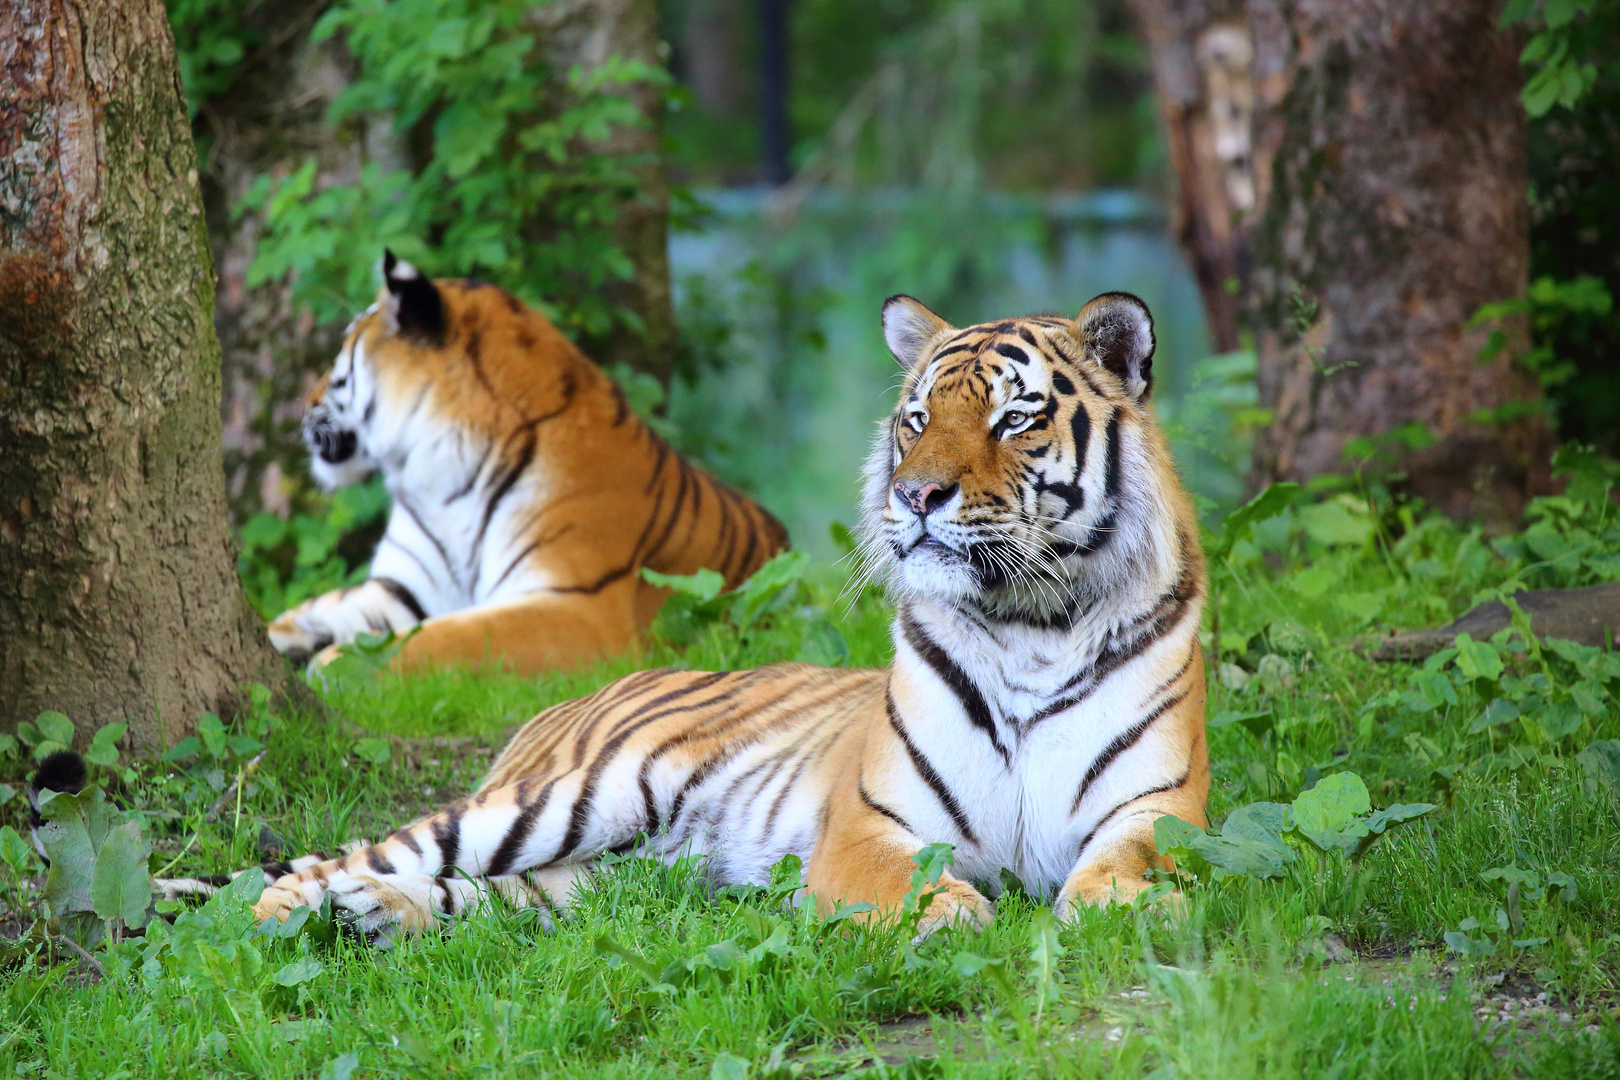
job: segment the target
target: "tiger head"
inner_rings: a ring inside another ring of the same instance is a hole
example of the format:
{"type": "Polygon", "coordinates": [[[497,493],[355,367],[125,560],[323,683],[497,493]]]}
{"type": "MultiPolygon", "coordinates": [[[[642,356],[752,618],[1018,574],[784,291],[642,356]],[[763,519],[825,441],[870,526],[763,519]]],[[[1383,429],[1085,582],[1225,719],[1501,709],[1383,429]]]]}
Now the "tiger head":
{"type": "Polygon", "coordinates": [[[446,331],[445,300],[438,287],[409,264],[384,251],[384,288],[375,302],[350,323],[334,365],[307,396],[303,430],[311,455],[311,474],[322,487],[329,489],[358,482],[380,465],[371,446],[379,399],[390,396],[381,384],[387,380],[389,357],[443,345],[446,331]]]}
{"type": "Polygon", "coordinates": [[[988,610],[1040,615],[1073,610],[1135,569],[1166,569],[1176,560],[1187,506],[1148,404],[1155,342],[1151,315],[1141,300],[1125,293],[1106,293],[1089,302],[1074,320],[1038,316],[981,324],[958,330],[910,296],[892,296],[883,307],[884,339],[906,373],[896,409],[881,425],[867,464],[863,503],[863,537],[866,555],[886,576],[899,597],[977,603],[988,610]]]}

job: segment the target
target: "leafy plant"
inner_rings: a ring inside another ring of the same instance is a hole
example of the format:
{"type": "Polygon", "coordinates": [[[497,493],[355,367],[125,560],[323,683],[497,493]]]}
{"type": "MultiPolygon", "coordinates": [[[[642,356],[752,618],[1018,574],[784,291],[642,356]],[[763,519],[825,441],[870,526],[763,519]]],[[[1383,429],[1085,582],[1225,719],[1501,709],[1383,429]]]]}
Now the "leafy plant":
{"type": "Polygon", "coordinates": [[[1420,818],[1437,808],[1432,803],[1396,804],[1373,813],[1366,785],[1357,774],[1343,771],[1322,778],[1288,805],[1272,802],[1253,803],[1232,811],[1218,835],[1171,815],[1155,821],[1155,843],[1160,853],[1176,860],[1176,878],[1214,882],[1234,877],[1265,879],[1281,878],[1297,857],[1296,848],[1307,848],[1322,857],[1338,855],[1358,864],[1373,844],[1393,827],[1420,818]]]}
{"type": "Polygon", "coordinates": [[[369,568],[369,542],[363,553],[355,550],[358,542],[370,541],[389,511],[390,499],[380,477],[367,483],[341,488],[313,502],[313,511],[282,518],[266,512],[251,516],[239,530],[238,574],[250,602],[267,621],[305,600],[339,588],[364,582],[369,568]]]}
{"type": "Polygon", "coordinates": [[[1505,952],[1510,953],[1546,944],[1550,938],[1545,936],[1525,937],[1526,921],[1523,910],[1523,903],[1539,903],[1551,909],[1559,903],[1572,903],[1578,897],[1575,878],[1562,871],[1554,871],[1544,876],[1536,871],[1511,865],[1490,868],[1480,874],[1481,881],[1501,881],[1506,887],[1505,899],[1490,921],[1485,922],[1473,917],[1463,919],[1457,930],[1446,932],[1442,937],[1450,950],[1470,958],[1481,958],[1505,952]]]}
{"type": "MultiPolygon", "coordinates": [[[[644,567],[641,572],[644,581],[672,592],[658,613],[653,630],[663,642],[687,647],[717,627],[730,627],[745,638],[787,612],[798,592],[809,561],[802,553],[789,551],[772,558],[736,589],[723,593],[724,578],[709,568],[684,576],[665,575],[644,567]]],[[[820,607],[805,604],[791,613],[790,621],[797,623],[801,634],[799,660],[833,666],[847,661],[848,645],[820,607]]]]}
{"type": "Polygon", "coordinates": [[[38,839],[51,861],[43,892],[47,911],[61,933],[85,945],[103,937],[117,941],[124,929],[141,929],[149,919],[150,889],[147,861],[152,849],[139,820],[114,809],[100,788],[92,786],[79,793],[41,792],[39,811],[45,822],[38,831],[38,839]]]}
{"type": "Polygon", "coordinates": [[[602,285],[631,275],[631,266],[610,233],[620,206],[637,192],[636,159],[601,149],[611,131],[644,122],[632,96],[645,86],[664,87],[668,77],[658,68],[613,57],[593,68],[554,74],[544,63],[529,19],[532,4],[513,0],[338,0],[315,25],[314,40],[341,37],[358,70],[354,79],[331,104],[330,123],[389,126],[397,139],[422,147],[419,167],[407,168],[368,162],[355,183],[318,177],[313,160],[282,179],[260,178],[240,208],[261,210],[266,224],[248,278],[249,286],[290,276],[296,301],[324,321],[347,316],[368,300],[377,255],[386,245],[430,274],[477,275],[504,286],[549,314],[570,333],[600,334],[633,318],[606,299],[602,285]]]}

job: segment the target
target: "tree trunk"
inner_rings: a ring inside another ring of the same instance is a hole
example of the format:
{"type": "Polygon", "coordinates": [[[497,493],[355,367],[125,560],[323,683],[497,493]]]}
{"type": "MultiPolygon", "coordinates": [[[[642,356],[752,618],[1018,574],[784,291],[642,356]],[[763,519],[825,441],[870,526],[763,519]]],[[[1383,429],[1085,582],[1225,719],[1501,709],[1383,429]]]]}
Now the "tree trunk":
{"type": "Polygon", "coordinates": [[[127,720],[137,749],[154,750],[205,710],[221,708],[249,680],[282,681],[286,668],[270,648],[236,581],[220,463],[220,353],[211,322],[214,285],[193,146],[179,87],[175,50],[161,0],[13,0],[0,9],[0,412],[0,730],[49,708],[67,712],[81,734],[113,720],[127,720]]]}
{"type": "Polygon", "coordinates": [[[1249,276],[1249,254],[1245,229],[1256,202],[1251,146],[1252,90],[1250,79],[1251,47],[1242,0],[1131,0],[1131,5],[1148,47],[1168,152],[1178,180],[1171,225],[1188,258],[1199,286],[1214,348],[1227,353],[1240,347],[1240,324],[1249,276]]]}
{"type": "Polygon", "coordinates": [[[1261,404],[1274,410],[1274,422],[1256,438],[1255,478],[1300,480],[1343,468],[1346,443],[1420,423],[1436,441],[1397,455],[1408,489],[1447,513],[1504,522],[1516,518],[1528,496],[1547,490],[1551,435],[1539,413],[1506,420],[1520,402],[1534,407],[1541,394],[1533,380],[1509,366],[1510,347],[1488,365],[1477,362],[1487,331],[1468,328],[1480,304],[1522,295],[1527,283],[1526,120],[1517,96],[1522,83],[1516,40],[1496,29],[1501,0],[1249,0],[1256,95],[1256,169],[1260,212],[1250,235],[1254,259],[1252,294],[1261,404]]]}
{"type": "MultiPolygon", "coordinates": [[[[664,99],[661,87],[642,85],[632,94],[644,121],[639,127],[619,127],[593,148],[600,152],[643,159],[637,170],[639,195],[621,208],[614,232],[635,271],[630,280],[611,283],[606,289],[609,299],[631,311],[642,325],[641,332],[620,326],[603,340],[581,342],[592,358],[607,365],[622,361],[668,384],[674,364],[676,333],[668,260],[669,190],[662,157],[664,99]]],[[[543,53],[560,77],[576,64],[590,70],[615,57],[662,67],[664,49],[659,38],[655,0],[553,0],[533,10],[543,53]]]]}

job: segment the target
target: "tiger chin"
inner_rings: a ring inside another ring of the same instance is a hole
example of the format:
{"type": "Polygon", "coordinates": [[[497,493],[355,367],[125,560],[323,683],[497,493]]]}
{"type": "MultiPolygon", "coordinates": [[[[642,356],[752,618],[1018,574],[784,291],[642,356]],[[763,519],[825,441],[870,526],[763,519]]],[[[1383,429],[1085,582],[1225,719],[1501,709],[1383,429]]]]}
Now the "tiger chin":
{"type": "Polygon", "coordinates": [[[405,638],[394,664],[401,669],[496,661],[525,674],[628,651],[668,594],[641,579],[642,567],[677,575],[713,568],[734,588],[786,545],[785,529],[764,509],[687,462],[632,413],[618,387],[544,317],[503,290],[480,281],[431,281],[388,251],[379,299],[350,325],[336,361],[308,399],[304,427],[314,479],[329,489],[381,472],[392,499],[391,513],[365,582],[308,600],[272,620],[268,631],[275,648],[296,659],[327,660],[359,634],[392,632],[405,638]]]}
{"type": "Polygon", "coordinates": [[[1166,863],[1154,847],[1153,821],[1166,813],[1202,824],[1208,785],[1204,667],[1197,637],[1206,584],[1195,519],[1148,404],[1154,343],[1150,313],[1134,296],[1100,295],[1072,320],[1034,316],[956,329],[909,296],[892,297],[882,309],[885,341],[906,372],[897,408],[880,426],[865,473],[862,544],[870,569],[884,578],[895,606],[892,667],[849,671],[792,664],[739,672],[644,671],[539,714],[510,741],[475,794],[352,854],[280,879],[261,896],[256,913],[280,918],[329,896],[354,929],[379,942],[500,896],[513,903],[564,911],[602,853],[636,849],[660,859],[699,854],[715,884],[761,882],[785,854],[805,861],[805,886],[823,909],[858,900],[877,905],[867,918],[892,916],[910,887],[914,856],[928,843],[950,843],[955,859],[920,928],[988,924],[1003,867],[1067,918],[1081,905],[1133,900],[1166,863]]]}

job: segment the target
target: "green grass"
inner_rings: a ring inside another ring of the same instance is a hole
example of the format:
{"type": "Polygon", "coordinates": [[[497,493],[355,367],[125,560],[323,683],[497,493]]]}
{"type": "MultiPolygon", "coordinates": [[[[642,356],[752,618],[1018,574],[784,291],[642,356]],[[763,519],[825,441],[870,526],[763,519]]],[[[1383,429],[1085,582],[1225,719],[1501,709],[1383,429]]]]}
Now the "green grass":
{"type": "MultiPolygon", "coordinates": [[[[1578,510],[1547,532],[1492,542],[1437,519],[1376,521],[1348,500],[1289,511],[1242,539],[1214,576],[1221,632],[1211,697],[1212,728],[1212,821],[1256,799],[1290,800],[1319,775],[1353,769],[1380,805],[1430,800],[1442,809],[1381,839],[1359,866],[1303,852],[1280,879],[1191,882],[1179,917],[1157,909],[1088,911],[1055,932],[1042,906],[1018,894],[1001,900],[996,925],[981,935],[949,930],[914,948],[901,930],[827,925],[767,890],[711,898],[693,866],[623,861],[599,878],[574,914],[550,931],[527,912],[489,911],[379,954],[310,926],[293,939],[256,938],[245,904],[227,897],[181,919],[162,948],[155,933],[97,953],[109,975],[94,982],[69,958],[17,957],[0,977],[0,1076],[338,1076],[358,1061],[356,1076],[735,1077],[1407,1077],[1620,1076],[1620,802],[1578,755],[1591,741],[1620,738],[1620,710],[1599,678],[1603,699],[1551,735],[1532,718],[1471,731],[1492,699],[1507,696],[1553,709],[1582,678],[1577,664],[1503,637],[1501,673],[1471,677],[1457,665],[1374,664],[1349,648],[1359,633],[1436,623],[1507,583],[1577,584],[1609,576],[1606,510],[1578,510]],[[1574,879],[1575,899],[1517,898],[1481,872],[1505,865],[1574,879]],[[1490,955],[1462,956],[1444,942],[1471,918],[1490,955]],[[1455,697],[1430,706],[1419,689],[1440,679],[1455,697]],[[1510,905],[1523,916],[1511,933],[1496,927],[1510,905]],[[1543,670],[1551,677],[1532,700],[1524,682],[1543,670]],[[645,959],[650,978],[619,953],[645,959]]],[[[210,825],[204,816],[254,749],[100,768],[179,872],[251,864],[260,823],[274,827],[296,851],[378,834],[469,788],[504,737],[536,711],[641,666],[743,667],[801,656],[813,621],[831,618],[856,665],[887,660],[886,607],[873,595],[842,607],[831,570],[793,589],[748,633],[719,623],[683,649],[651,643],[641,655],[580,673],[534,679],[453,672],[415,678],[350,675],[325,690],[335,716],[288,715],[263,736],[269,754],[210,825]]]]}

